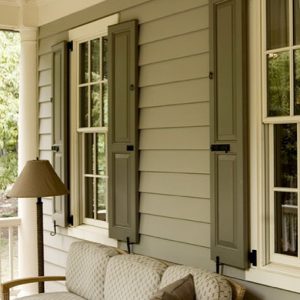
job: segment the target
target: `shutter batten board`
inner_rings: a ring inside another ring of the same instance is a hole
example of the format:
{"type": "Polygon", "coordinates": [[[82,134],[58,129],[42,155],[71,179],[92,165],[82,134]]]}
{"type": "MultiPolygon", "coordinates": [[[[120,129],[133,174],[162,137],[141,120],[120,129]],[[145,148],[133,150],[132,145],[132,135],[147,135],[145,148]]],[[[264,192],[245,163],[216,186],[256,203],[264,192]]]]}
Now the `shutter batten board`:
{"type": "MultiPolygon", "coordinates": [[[[68,129],[68,86],[67,81],[68,63],[67,42],[64,41],[57,44],[52,47],[52,144],[57,146],[58,151],[53,151],[53,166],[60,179],[68,186],[68,129]]],[[[68,195],[58,196],[53,198],[53,219],[58,226],[66,227],[68,224],[68,211],[69,207],[68,202],[68,195]]]]}
{"type": "Polygon", "coordinates": [[[211,97],[211,144],[230,144],[230,152],[211,152],[211,258],[215,260],[218,255],[221,263],[244,269],[248,267],[248,251],[249,245],[248,236],[248,188],[247,123],[246,65],[246,0],[212,0],[210,4],[210,45],[211,49],[210,70],[213,74],[210,85],[211,97]]]}
{"type": "Polygon", "coordinates": [[[132,242],[138,242],[138,147],[138,56],[138,24],[137,20],[134,20],[114,25],[108,27],[108,52],[109,58],[108,62],[109,98],[108,154],[108,174],[109,178],[108,191],[108,206],[109,236],[118,240],[126,241],[127,237],[132,242]]]}

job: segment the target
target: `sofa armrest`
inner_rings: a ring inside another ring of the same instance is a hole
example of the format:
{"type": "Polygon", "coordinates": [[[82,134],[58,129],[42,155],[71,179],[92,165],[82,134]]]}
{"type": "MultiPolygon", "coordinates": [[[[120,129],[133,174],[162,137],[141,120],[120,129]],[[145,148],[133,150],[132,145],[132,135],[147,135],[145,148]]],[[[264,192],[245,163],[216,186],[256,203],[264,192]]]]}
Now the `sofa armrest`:
{"type": "Polygon", "coordinates": [[[38,282],[53,281],[63,281],[66,279],[65,276],[41,276],[39,277],[31,277],[18,279],[9,281],[1,284],[0,288],[1,294],[1,299],[4,300],[9,300],[10,292],[10,288],[21,285],[26,284],[38,282]]]}
{"type": "Polygon", "coordinates": [[[244,287],[238,283],[234,281],[229,280],[231,279],[226,278],[230,285],[231,285],[232,291],[232,299],[235,300],[243,300],[245,295],[245,291],[246,291],[244,287]]]}

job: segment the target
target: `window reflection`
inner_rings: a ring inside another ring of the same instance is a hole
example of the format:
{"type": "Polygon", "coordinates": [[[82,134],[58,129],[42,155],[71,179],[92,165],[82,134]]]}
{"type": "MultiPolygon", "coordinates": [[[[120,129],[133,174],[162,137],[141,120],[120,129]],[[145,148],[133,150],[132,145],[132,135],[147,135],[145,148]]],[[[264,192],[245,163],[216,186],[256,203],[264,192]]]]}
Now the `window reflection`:
{"type": "Polygon", "coordinates": [[[79,97],[80,108],[80,127],[88,127],[89,120],[88,122],[89,117],[88,100],[88,87],[81,87],[80,89],[79,87],[80,93],[79,92],[80,98],[79,97]]]}
{"type": "Polygon", "coordinates": [[[288,27],[289,22],[289,0],[266,0],[267,8],[266,6],[267,16],[267,50],[281,48],[289,45],[289,25],[288,27]]]}
{"type": "Polygon", "coordinates": [[[79,82],[82,83],[87,83],[88,81],[88,42],[84,42],[86,43],[81,43],[79,49],[79,56],[80,60],[79,65],[79,75],[80,79],[79,82]]]}
{"type": "Polygon", "coordinates": [[[274,126],[274,166],[275,172],[274,177],[275,187],[284,187],[297,188],[297,128],[296,124],[279,124],[274,126]]]}
{"type": "Polygon", "coordinates": [[[100,39],[95,39],[91,41],[91,58],[90,56],[91,62],[91,82],[94,82],[99,80],[100,78],[100,39]]]}
{"type": "Polygon", "coordinates": [[[295,0],[293,1],[294,15],[294,21],[293,19],[294,25],[294,45],[299,45],[300,43],[300,4],[299,0],[295,0]]]}
{"type": "Polygon", "coordinates": [[[298,255],[298,224],[297,193],[275,192],[275,252],[277,253],[294,256],[298,255]]]}
{"type": "Polygon", "coordinates": [[[100,127],[101,125],[101,106],[100,89],[100,85],[98,84],[96,84],[91,86],[91,126],[94,127],[100,127]]]}
{"type": "Polygon", "coordinates": [[[281,52],[279,53],[274,53],[268,54],[267,59],[267,90],[268,116],[288,116],[290,109],[289,110],[290,102],[290,87],[289,60],[289,52],[281,52]]]}
{"type": "MultiPolygon", "coordinates": [[[[294,111],[295,115],[300,115],[300,50],[295,50],[294,53],[294,111]]],[[[299,25],[300,27],[300,24],[299,25]]]]}

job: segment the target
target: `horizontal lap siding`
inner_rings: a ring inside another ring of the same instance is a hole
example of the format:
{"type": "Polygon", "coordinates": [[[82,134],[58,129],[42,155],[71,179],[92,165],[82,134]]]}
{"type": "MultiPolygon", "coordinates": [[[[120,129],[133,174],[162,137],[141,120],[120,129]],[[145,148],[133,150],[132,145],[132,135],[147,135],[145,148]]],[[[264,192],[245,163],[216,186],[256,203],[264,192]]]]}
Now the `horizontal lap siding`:
{"type": "Polygon", "coordinates": [[[197,78],[207,77],[209,70],[209,57],[207,52],[203,54],[195,55],[163,62],[146,65],[140,69],[140,87],[142,87],[179,81],[190,80],[197,78]]]}
{"type": "MultiPolygon", "coordinates": [[[[152,42],[166,39],[172,37],[186,34],[195,31],[208,28],[208,5],[203,6],[180,13],[155,20],[142,24],[140,28],[140,35],[139,40],[141,45],[152,42]]],[[[157,3],[157,9],[159,9],[159,3],[157,3]]]]}
{"type": "Polygon", "coordinates": [[[140,244],[134,245],[134,249],[136,253],[142,253],[151,257],[158,257],[161,259],[169,261],[203,268],[203,269],[212,270],[214,269],[214,263],[208,259],[210,255],[210,249],[206,247],[179,242],[146,235],[142,235],[140,244]]]}
{"type": "Polygon", "coordinates": [[[182,173],[209,174],[209,150],[145,150],[141,151],[140,158],[140,171],[163,172],[182,173]]]}
{"type": "Polygon", "coordinates": [[[209,150],[209,126],[205,127],[197,127],[175,128],[149,129],[140,130],[140,150],[158,149],[181,150],[209,150]]]}
{"type": "Polygon", "coordinates": [[[205,223],[209,223],[210,207],[210,203],[209,199],[207,199],[196,197],[179,196],[148,193],[142,192],[140,199],[140,213],[145,214],[149,214],[158,216],[162,216],[179,219],[196,221],[205,223]]]}
{"type": "MultiPolygon", "coordinates": [[[[208,9],[208,0],[152,0],[120,12],[120,21],[138,18],[140,25],[139,45],[140,49],[139,61],[140,111],[139,125],[140,141],[140,188],[140,223],[141,243],[133,246],[134,252],[180,263],[212,269],[213,265],[209,258],[210,229],[209,154],[209,74],[208,9]]],[[[54,35],[47,36],[46,30],[43,30],[43,37],[39,42],[39,113],[40,135],[39,149],[41,158],[52,160],[51,143],[51,96],[52,73],[51,68],[51,46],[67,38],[67,32],[58,32],[54,35]]],[[[52,198],[44,199],[45,247],[46,272],[51,273],[56,271],[63,273],[70,244],[77,239],[67,235],[67,230],[59,229],[55,236],[49,236],[53,228],[51,216],[52,206],[52,198]]],[[[59,283],[62,289],[63,284],[59,283]]]]}
{"type": "Polygon", "coordinates": [[[139,59],[140,113],[139,127],[140,131],[140,223],[141,243],[132,247],[136,253],[144,254],[176,262],[212,269],[213,265],[209,258],[210,232],[209,131],[209,72],[208,1],[180,1],[181,9],[163,17],[164,6],[168,1],[151,1],[144,5],[140,19],[137,8],[121,13],[122,21],[136,16],[140,21],[140,55],[139,59]],[[191,6],[184,9],[185,4],[191,6]]]}
{"type": "Polygon", "coordinates": [[[208,78],[202,78],[200,79],[194,79],[186,81],[176,82],[159,85],[144,87],[140,90],[140,108],[149,107],[153,107],[169,105],[190,103],[201,102],[205,102],[209,101],[209,83],[208,78]]]}
{"type": "Polygon", "coordinates": [[[140,116],[140,122],[139,129],[163,128],[188,127],[209,126],[209,102],[190,104],[157,107],[145,108],[141,109],[140,116]]]}
{"type": "Polygon", "coordinates": [[[161,194],[172,195],[177,196],[175,195],[193,197],[209,198],[210,189],[209,184],[209,175],[199,174],[168,173],[152,172],[141,172],[140,181],[140,191],[141,193],[145,192],[149,193],[150,192],[161,194]]]}

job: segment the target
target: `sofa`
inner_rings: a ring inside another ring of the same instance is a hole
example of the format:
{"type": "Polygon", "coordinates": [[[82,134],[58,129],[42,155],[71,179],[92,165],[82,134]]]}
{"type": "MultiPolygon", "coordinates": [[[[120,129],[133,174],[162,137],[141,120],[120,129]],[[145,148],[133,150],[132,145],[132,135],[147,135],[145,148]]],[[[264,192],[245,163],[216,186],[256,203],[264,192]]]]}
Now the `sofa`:
{"type": "Polygon", "coordinates": [[[19,279],[1,284],[1,294],[3,300],[9,300],[9,292],[12,287],[22,284],[37,282],[57,280],[60,281],[65,280],[66,292],[53,292],[40,294],[18,298],[20,300],[48,300],[52,299],[59,300],[81,300],[85,299],[90,300],[140,300],[161,299],[159,298],[153,298],[159,291],[164,289],[174,282],[190,274],[192,275],[195,295],[193,299],[200,300],[235,299],[239,300],[244,298],[245,289],[238,284],[229,280],[222,276],[214,273],[208,272],[198,268],[172,264],[145,256],[133,254],[128,254],[118,249],[94,243],[83,241],[72,243],[68,256],[66,268],[66,276],[50,276],[19,279]]]}

